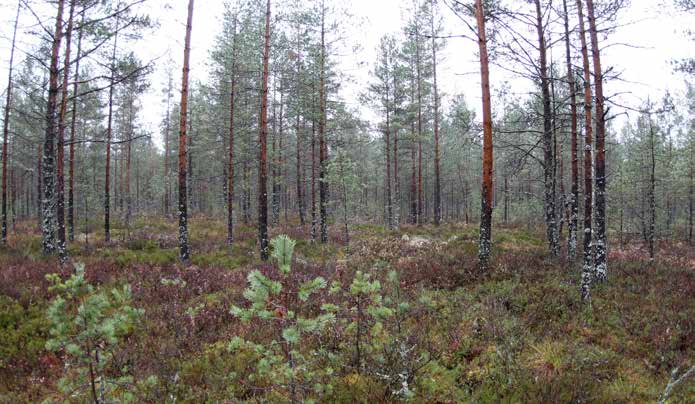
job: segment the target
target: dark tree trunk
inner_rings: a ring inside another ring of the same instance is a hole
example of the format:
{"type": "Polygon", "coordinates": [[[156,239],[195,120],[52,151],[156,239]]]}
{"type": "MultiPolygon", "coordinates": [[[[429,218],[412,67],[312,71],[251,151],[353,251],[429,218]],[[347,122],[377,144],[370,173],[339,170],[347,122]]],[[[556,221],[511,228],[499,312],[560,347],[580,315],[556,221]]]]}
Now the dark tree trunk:
{"type": "Polygon", "coordinates": [[[312,120],[311,148],[311,217],[311,241],[315,242],[317,234],[316,195],[316,144],[315,124],[312,120]]]}
{"type": "Polygon", "coordinates": [[[551,256],[555,257],[559,255],[559,246],[557,230],[557,222],[555,201],[554,174],[555,158],[554,160],[553,131],[550,92],[550,80],[548,76],[547,57],[547,52],[542,13],[541,11],[540,0],[535,0],[536,16],[536,26],[539,44],[539,73],[541,86],[543,109],[543,142],[544,158],[543,162],[544,180],[544,201],[545,219],[547,231],[547,239],[551,256]]]}
{"type": "Polygon", "coordinates": [[[492,178],[493,168],[492,120],[491,109],[491,102],[489,82],[489,66],[486,35],[485,28],[485,21],[482,0],[476,0],[475,5],[475,11],[477,23],[478,39],[481,73],[481,79],[483,114],[483,175],[481,195],[481,216],[480,231],[479,254],[479,264],[481,269],[487,269],[489,265],[489,259],[491,251],[492,200],[493,188],[492,178]]]}
{"type": "Polygon", "coordinates": [[[578,129],[577,114],[576,91],[573,69],[571,59],[569,24],[569,14],[567,8],[567,0],[563,0],[565,39],[566,63],[570,102],[571,126],[571,192],[569,204],[570,215],[568,227],[568,259],[573,262],[576,257],[577,243],[578,213],[578,190],[579,186],[578,171],[578,129]]]}
{"type": "Polygon", "coordinates": [[[8,143],[9,127],[10,111],[12,103],[12,98],[11,100],[13,82],[12,81],[14,55],[18,22],[21,8],[21,1],[18,0],[16,16],[14,24],[8,75],[8,82],[4,115],[2,154],[2,214],[0,236],[2,244],[6,244],[7,240],[7,232],[8,228],[7,219],[7,183],[8,161],[8,143]]]}
{"type": "Polygon", "coordinates": [[[327,171],[328,154],[327,143],[325,137],[326,115],[325,62],[326,53],[325,36],[325,8],[322,3],[321,30],[321,40],[319,96],[319,193],[320,199],[319,204],[320,226],[320,239],[321,243],[327,243],[328,239],[327,220],[327,209],[329,194],[327,171]]]}
{"type": "Polygon", "coordinates": [[[182,73],[182,82],[181,91],[179,137],[178,170],[178,179],[179,193],[178,197],[179,235],[179,253],[181,261],[186,264],[189,262],[190,254],[188,242],[188,227],[187,180],[187,118],[188,102],[190,59],[190,47],[192,26],[192,22],[194,7],[194,0],[189,0],[188,6],[184,53],[184,59],[182,73]]]}
{"type": "Polygon", "coordinates": [[[66,117],[68,101],[68,83],[70,68],[71,39],[73,26],[74,12],[76,0],[71,0],[67,29],[65,35],[65,56],[63,69],[62,94],[59,116],[59,126],[57,144],[57,165],[56,186],[58,245],[58,249],[61,263],[66,263],[67,257],[64,193],[64,143],[66,123],[66,117]]]}
{"type": "Polygon", "coordinates": [[[263,60],[262,86],[261,103],[259,142],[259,162],[258,217],[258,235],[260,251],[260,256],[263,261],[267,260],[269,255],[268,238],[267,183],[267,155],[268,113],[267,109],[268,87],[268,71],[270,48],[270,22],[271,2],[268,0],[265,15],[265,30],[263,60]]]}
{"type": "Polygon", "coordinates": [[[44,143],[42,169],[43,180],[42,227],[42,246],[44,254],[51,254],[56,250],[55,239],[55,142],[58,130],[57,101],[59,88],[58,81],[60,72],[58,67],[60,48],[62,37],[62,28],[64,5],[64,0],[59,0],[56,21],[55,33],[53,37],[49,81],[48,97],[46,111],[46,118],[47,122],[44,143]]]}
{"type": "Polygon", "coordinates": [[[584,158],[584,225],[583,248],[583,262],[581,291],[582,299],[587,301],[590,297],[590,290],[593,279],[592,258],[591,244],[592,238],[592,144],[592,96],[590,76],[590,70],[584,21],[582,0],[576,0],[577,2],[584,75],[584,113],[585,121],[584,125],[585,135],[584,158]]]}

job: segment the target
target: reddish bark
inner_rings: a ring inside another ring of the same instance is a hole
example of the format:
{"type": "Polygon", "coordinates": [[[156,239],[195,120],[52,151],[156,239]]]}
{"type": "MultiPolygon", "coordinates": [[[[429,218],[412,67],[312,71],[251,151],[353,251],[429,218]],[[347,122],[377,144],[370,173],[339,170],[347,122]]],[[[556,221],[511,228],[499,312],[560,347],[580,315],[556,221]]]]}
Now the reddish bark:
{"type": "Polygon", "coordinates": [[[481,195],[481,217],[479,251],[479,264],[481,269],[487,269],[489,265],[489,261],[491,245],[492,204],[493,186],[492,180],[493,162],[492,127],[491,102],[489,80],[489,65],[485,27],[485,22],[483,6],[481,0],[476,0],[475,5],[475,10],[477,25],[479,52],[481,71],[481,80],[483,115],[483,175],[481,195]]]}
{"type": "Polygon", "coordinates": [[[603,80],[596,22],[594,11],[593,0],[587,0],[587,4],[589,24],[589,29],[592,47],[592,57],[593,61],[596,107],[595,105],[596,119],[596,155],[595,162],[596,202],[596,245],[595,280],[601,282],[607,281],[607,246],[605,212],[605,196],[606,180],[605,157],[605,143],[606,131],[603,88],[603,80]]]}

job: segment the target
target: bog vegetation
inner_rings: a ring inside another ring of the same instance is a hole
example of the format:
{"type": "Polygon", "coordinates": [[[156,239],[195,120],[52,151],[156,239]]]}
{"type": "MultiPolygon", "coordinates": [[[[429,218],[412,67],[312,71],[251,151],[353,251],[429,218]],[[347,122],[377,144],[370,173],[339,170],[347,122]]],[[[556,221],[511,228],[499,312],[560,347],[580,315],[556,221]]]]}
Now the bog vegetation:
{"type": "MultiPolygon", "coordinates": [[[[343,58],[358,49],[353,30],[362,28],[345,2],[326,0],[228,1],[212,48],[192,53],[195,15],[204,4],[188,0],[180,10],[180,52],[168,52],[168,60],[142,58],[138,49],[158,27],[155,0],[18,0],[14,16],[3,118],[0,272],[0,402],[8,402],[578,402],[691,402],[695,396],[695,257],[693,230],[695,203],[695,99],[693,59],[673,60],[673,69],[683,76],[686,90],[627,106],[610,88],[621,76],[605,60],[614,34],[633,5],[624,0],[500,1],[415,0],[402,3],[402,30],[381,37],[369,68],[369,82],[357,89],[343,58]],[[473,42],[481,87],[478,94],[447,94],[452,87],[441,79],[442,55],[459,40],[473,42]],[[159,134],[150,133],[143,98],[155,87],[163,87],[159,134]],[[502,71],[532,85],[523,97],[494,76],[502,71]],[[179,75],[172,58],[183,61],[179,75]],[[204,63],[207,73],[191,72],[204,63]]],[[[678,15],[694,15],[692,0],[668,0],[662,5],[678,15]]]]}

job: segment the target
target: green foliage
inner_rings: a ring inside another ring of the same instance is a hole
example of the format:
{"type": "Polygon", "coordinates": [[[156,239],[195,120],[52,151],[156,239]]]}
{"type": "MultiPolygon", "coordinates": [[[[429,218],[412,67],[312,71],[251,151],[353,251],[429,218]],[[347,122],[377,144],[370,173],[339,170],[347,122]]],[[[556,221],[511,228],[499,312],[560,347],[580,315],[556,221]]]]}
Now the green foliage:
{"type": "MultiPolygon", "coordinates": [[[[16,366],[21,362],[26,366],[33,367],[39,364],[39,356],[43,351],[48,331],[48,323],[43,308],[35,303],[26,308],[13,299],[0,295],[0,379],[7,377],[9,380],[9,375],[1,376],[9,372],[16,374],[21,370],[16,366]]],[[[0,391],[4,384],[0,381],[0,391]]]]}
{"type": "Polygon", "coordinates": [[[326,379],[333,374],[333,369],[319,366],[318,358],[322,356],[321,350],[310,348],[308,353],[299,351],[308,344],[310,336],[323,330],[329,324],[335,320],[334,314],[327,310],[315,316],[303,316],[298,313],[304,309],[304,305],[312,303],[309,299],[317,292],[327,287],[325,278],[318,277],[300,284],[297,290],[293,290],[294,278],[291,277],[291,265],[295,242],[284,234],[270,241],[273,247],[272,256],[277,262],[280,274],[280,280],[272,280],[257,270],[250,272],[247,278],[248,286],[243,295],[250,304],[247,308],[232,306],[231,314],[244,322],[255,320],[261,321],[271,328],[277,330],[277,334],[268,342],[250,342],[236,335],[229,343],[228,348],[231,352],[253,351],[259,359],[255,362],[255,373],[249,379],[257,383],[269,379],[275,386],[282,386],[293,402],[301,396],[307,401],[314,397],[320,397],[330,390],[330,385],[324,384],[326,379]]]}
{"type": "Polygon", "coordinates": [[[91,389],[91,397],[94,401],[103,402],[106,398],[127,397],[128,392],[121,389],[126,382],[132,382],[131,378],[125,375],[125,369],[109,369],[114,351],[123,337],[132,332],[138,319],[145,311],[131,306],[131,290],[129,285],[113,288],[108,291],[96,289],[86,281],[84,264],[75,264],[75,274],[63,282],[59,274],[50,274],[46,277],[53,285],[48,289],[58,295],[51,301],[46,314],[51,324],[50,337],[46,343],[46,348],[51,351],[63,351],[72,365],[67,374],[59,382],[60,390],[67,394],[81,393],[91,389]]]}

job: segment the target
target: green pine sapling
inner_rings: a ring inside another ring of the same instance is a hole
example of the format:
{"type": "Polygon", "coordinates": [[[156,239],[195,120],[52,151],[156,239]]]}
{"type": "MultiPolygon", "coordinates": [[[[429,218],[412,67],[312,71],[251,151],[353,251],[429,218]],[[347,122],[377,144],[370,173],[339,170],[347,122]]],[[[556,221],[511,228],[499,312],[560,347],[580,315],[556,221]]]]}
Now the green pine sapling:
{"type": "Polygon", "coordinates": [[[51,302],[46,315],[51,323],[50,336],[45,347],[51,351],[63,351],[67,358],[67,371],[59,383],[60,390],[74,398],[81,394],[89,394],[94,403],[104,403],[109,398],[115,398],[122,394],[121,398],[127,401],[129,394],[122,387],[132,383],[129,377],[120,375],[121,371],[106,370],[111,363],[114,351],[123,337],[131,333],[138,318],[142,316],[144,310],[132,307],[131,290],[129,285],[113,288],[109,291],[96,289],[86,281],[84,264],[75,264],[75,275],[63,281],[59,274],[50,274],[46,277],[53,285],[48,289],[58,294],[51,302]],[[88,388],[88,392],[81,391],[88,388]]]}
{"type": "Polygon", "coordinates": [[[312,362],[316,360],[317,352],[301,353],[299,349],[310,334],[319,332],[335,319],[334,314],[323,309],[323,313],[313,317],[301,315],[302,306],[310,304],[311,296],[328,285],[323,277],[317,277],[301,284],[295,293],[293,289],[294,279],[290,277],[292,257],[296,242],[283,234],[271,240],[272,256],[277,262],[280,274],[279,280],[271,280],[257,270],[250,272],[247,278],[249,284],[243,295],[250,304],[247,308],[233,306],[230,313],[244,322],[255,320],[267,322],[277,330],[277,335],[268,343],[254,343],[237,336],[233,338],[229,345],[231,351],[246,349],[254,351],[260,358],[256,365],[254,378],[271,381],[273,385],[286,388],[292,402],[303,401],[310,401],[309,396],[320,396],[328,391],[331,387],[321,383],[322,378],[331,376],[333,372],[331,368],[317,366],[312,362]]]}

